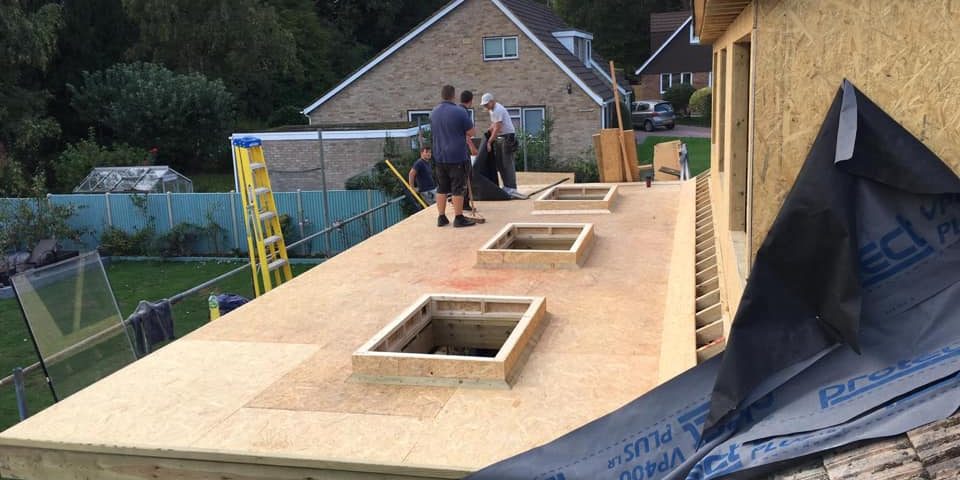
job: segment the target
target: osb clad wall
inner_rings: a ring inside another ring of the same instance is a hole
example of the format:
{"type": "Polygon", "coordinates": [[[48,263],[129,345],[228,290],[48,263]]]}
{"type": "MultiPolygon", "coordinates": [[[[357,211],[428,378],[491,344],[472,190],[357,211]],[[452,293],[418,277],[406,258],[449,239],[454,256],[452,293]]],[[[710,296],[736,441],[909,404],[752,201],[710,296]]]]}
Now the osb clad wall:
{"type": "Polygon", "coordinates": [[[580,155],[592,146],[592,135],[600,129],[601,107],[592,100],[489,0],[468,0],[310,114],[313,123],[339,123],[401,121],[406,120],[408,110],[430,110],[440,101],[440,87],[447,82],[457,88],[457,96],[465,88],[475,93],[475,120],[481,133],[489,127],[489,116],[479,105],[480,95],[486,91],[493,91],[504,106],[548,106],[547,116],[555,121],[551,147],[554,154],[564,159],[580,155]],[[491,36],[514,36],[518,36],[518,60],[483,61],[483,38],[491,36]],[[567,84],[572,85],[571,94],[567,93],[567,84]]]}
{"type": "Polygon", "coordinates": [[[944,0],[883,1],[877,0],[797,0],[761,1],[758,6],[758,29],[754,44],[756,51],[754,156],[752,214],[753,251],[759,247],[811,146],[823,118],[843,78],[847,78],[958,172],[960,165],[960,2],[944,0]]]}

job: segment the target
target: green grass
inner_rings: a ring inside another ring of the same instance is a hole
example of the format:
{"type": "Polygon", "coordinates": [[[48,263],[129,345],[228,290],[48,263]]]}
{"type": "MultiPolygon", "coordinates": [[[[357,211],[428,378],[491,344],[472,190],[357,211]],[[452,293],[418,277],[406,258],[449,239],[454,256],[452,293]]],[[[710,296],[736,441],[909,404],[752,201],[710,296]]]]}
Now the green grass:
{"type": "Polygon", "coordinates": [[[187,176],[193,181],[194,192],[199,193],[214,193],[229,192],[233,190],[235,185],[233,173],[226,173],[222,174],[216,173],[206,173],[204,174],[192,174],[187,176]]]}
{"type": "Polygon", "coordinates": [[[654,145],[664,142],[679,140],[687,144],[691,175],[695,176],[709,168],[710,164],[710,139],[706,138],[685,137],[647,136],[643,143],[637,145],[638,153],[638,160],[640,165],[652,164],[653,158],[654,145]]]}
{"type": "MultiPolygon", "coordinates": [[[[122,315],[126,317],[133,311],[140,300],[154,301],[171,296],[242,265],[237,262],[114,262],[106,269],[122,315]]],[[[11,373],[14,367],[25,367],[38,360],[16,300],[0,300],[0,377],[4,377],[11,373]]],[[[251,277],[248,271],[231,276],[211,287],[189,297],[174,306],[175,331],[178,338],[206,323],[208,319],[207,297],[211,294],[227,292],[241,295],[248,298],[253,298],[251,277]]],[[[52,403],[52,397],[45,384],[41,371],[26,377],[29,413],[35,413],[52,403]]],[[[18,421],[14,392],[12,387],[4,387],[0,392],[0,432],[18,421]]],[[[101,349],[91,349],[90,355],[106,362],[110,359],[109,345],[101,349]]],[[[295,276],[309,269],[312,265],[294,264],[293,268],[295,276]]]]}

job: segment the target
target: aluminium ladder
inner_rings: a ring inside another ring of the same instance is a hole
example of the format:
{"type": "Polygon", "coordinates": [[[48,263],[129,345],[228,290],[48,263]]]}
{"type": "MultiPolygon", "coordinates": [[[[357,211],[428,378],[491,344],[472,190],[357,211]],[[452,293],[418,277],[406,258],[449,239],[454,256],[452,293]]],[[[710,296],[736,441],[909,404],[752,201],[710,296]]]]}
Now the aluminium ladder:
{"type": "Polygon", "coordinates": [[[247,236],[247,241],[255,293],[258,297],[280,284],[292,278],[292,272],[263,153],[261,140],[256,137],[247,136],[233,139],[234,158],[247,236]]]}

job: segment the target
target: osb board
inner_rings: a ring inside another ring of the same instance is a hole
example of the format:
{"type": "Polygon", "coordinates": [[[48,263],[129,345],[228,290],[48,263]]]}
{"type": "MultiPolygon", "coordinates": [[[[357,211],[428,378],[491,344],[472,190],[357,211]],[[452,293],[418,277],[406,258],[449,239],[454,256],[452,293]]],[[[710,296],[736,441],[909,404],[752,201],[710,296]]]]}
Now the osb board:
{"type": "MultiPolygon", "coordinates": [[[[595,150],[600,178],[600,182],[621,182],[625,180],[623,169],[623,159],[621,141],[621,131],[617,129],[602,129],[599,135],[599,147],[595,150]]],[[[595,146],[598,144],[595,139],[595,146]]]]}
{"type": "Polygon", "coordinates": [[[661,181],[679,180],[678,176],[669,174],[661,171],[661,167],[666,167],[674,170],[679,171],[680,167],[679,160],[680,140],[672,140],[674,141],[662,142],[654,145],[654,157],[653,161],[654,169],[654,180],[661,181]]]}
{"type": "Polygon", "coordinates": [[[670,258],[670,272],[666,300],[661,351],[659,362],[659,382],[663,383],[696,365],[695,316],[695,209],[696,179],[684,182],[681,187],[674,238],[670,258]]]}
{"type": "Polygon", "coordinates": [[[755,252],[772,223],[806,156],[829,106],[844,77],[848,79],[954,169],[960,172],[960,111],[956,107],[960,92],[960,22],[960,3],[947,0],[919,0],[907,2],[879,2],[871,0],[793,0],[789,1],[761,1],[758,6],[757,33],[752,46],[756,49],[754,154],[751,246],[755,252]]]}
{"type": "Polygon", "coordinates": [[[549,441],[632,400],[656,385],[669,256],[676,216],[678,184],[647,187],[635,185],[618,189],[624,211],[601,218],[575,215],[564,220],[595,224],[604,240],[581,269],[552,271],[515,269],[497,270],[474,268],[474,252],[508,222],[536,222],[531,201],[479,202],[487,223],[467,229],[436,228],[434,210],[421,212],[163,349],[0,435],[0,458],[19,455],[7,446],[34,440],[53,449],[123,454],[133,447],[142,455],[219,462],[225,453],[263,465],[298,465],[289,458],[350,464],[352,470],[390,472],[431,466],[449,475],[478,468],[549,441]],[[510,390],[365,384],[349,381],[351,354],[425,292],[544,296],[548,305],[543,331],[510,390]]]}
{"type": "Polygon", "coordinates": [[[524,172],[518,171],[516,174],[518,187],[522,185],[549,185],[562,180],[566,179],[566,183],[574,183],[575,178],[575,174],[571,172],[524,172]]]}

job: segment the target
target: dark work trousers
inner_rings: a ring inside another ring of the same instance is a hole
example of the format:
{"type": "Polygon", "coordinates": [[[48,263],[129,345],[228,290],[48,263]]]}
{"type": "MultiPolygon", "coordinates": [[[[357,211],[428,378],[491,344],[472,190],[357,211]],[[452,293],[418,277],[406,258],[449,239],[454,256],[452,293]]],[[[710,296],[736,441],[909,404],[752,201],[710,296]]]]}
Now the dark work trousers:
{"type": "Polygon", "coordinates": [[[494,143],[496,168],[499,173],[505,188],[510,188],[516,190],[517,186],[515,166],[515,160],[517,148],[517,142],[514,134],[510,134],[498,136],[494,143]]]}

